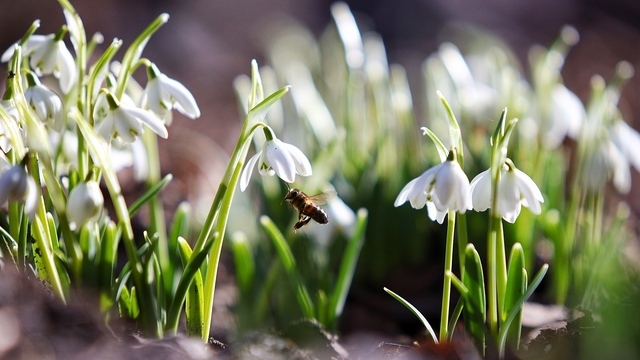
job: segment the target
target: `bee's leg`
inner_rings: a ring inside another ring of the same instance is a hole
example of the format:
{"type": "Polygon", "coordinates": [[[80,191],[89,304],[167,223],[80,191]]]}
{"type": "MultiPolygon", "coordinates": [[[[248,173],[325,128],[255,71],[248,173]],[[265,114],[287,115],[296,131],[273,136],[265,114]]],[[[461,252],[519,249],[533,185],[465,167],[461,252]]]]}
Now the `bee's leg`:
{"type": "Polygon", "coordinates": [[[294,232],[301,228],[310,222],[311,218],[307,216],[302,215],[299,219],[300,219],[294,226],[294,232]]]}

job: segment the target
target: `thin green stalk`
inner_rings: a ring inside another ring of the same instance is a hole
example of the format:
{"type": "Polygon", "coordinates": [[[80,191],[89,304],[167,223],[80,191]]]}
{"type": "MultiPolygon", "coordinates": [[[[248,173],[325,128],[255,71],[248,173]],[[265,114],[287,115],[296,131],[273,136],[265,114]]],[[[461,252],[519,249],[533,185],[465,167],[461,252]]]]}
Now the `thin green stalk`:
{"type": "MultiPolygon", "coordinates": [[[[150,220],[149,229],[150,233],[158,235],[158,255],[161,269],[167,273],[173,273],[173,269],[169,253],[170,249],[168,243],[164,209],[159,192],[149,200],[150,220]]],[[[156,134],[150,131],[145,131],[142,136],[145,147],[147,151],[149,171],[147,181],[147,188],[151,188],[161,181],[161,177],[160,160],[158,148],[158,143],[156,134]]],[[[170,296],[173,286],[173,276],[164,276],[164,286],[165,295],[170,296]]]]}
{"type": "Polygon", "coordinates": [[[213,308],[213,302],[215,294],[215,285],[217,277],[217,273],[224,235],[234,193],[238,183],[243,165],[243,161],[237,162],[237,164],[229,185],[222,200],[215,233],[213,240],[214,245],[211,251],[205,280],[204,291],[205,296],[204,303],[204,313],[203,317],[204,323],[202,338],[205,342],[208,340],[209,333],[211,325],[211,320],[213,308]]]}
{"type": "Polygon", "coordinates": [[[507,266],[504,234],[502,221],[499,218],[494,225],[496,234],[496,279],[498,307],[498,312],[501,313],[504,308],[504,304],[507,280],[507,266]]]}
{"type": "MultiPolygon", "coordinates": [[[[449,324],[449,312],[451,292],[451,279],[449,276],[445,276],[444,278],[442,304],[441,311],[440,332],[439,336],[441,341],[446,341],[449,324]]],[[[456,211],[448,211],[448,223],[445,256],[445,261],[444,274],[452,272],[453,258],[453,253],[455,234],[455,229],[456,211]]]]}
{"type": "Polygon", "coordinates": [[[466,249],[468,242],[468,235],[467,218],[466,214],[458,214],[457,225],[457,231],[459,263],[460,270],[460,274],[464,273],[465,255],[466,249]]]}
{"type": "Polygon", "coordinates": [[[497,334],[498,330],[498,315],[497,292],[497,268],[496,270],[497,262],[496,256],[497,250],[497,234],[494,228],[496,227],[495,223],[500,221],[500,218],[496,218],[491,214],[490,223],[490,228],[488,237],[487,248],[488,253],[487,262],[487,286],[488,290],[487,297],[488,298],[487,321],[490,333],[493,335],[497,334]]]}

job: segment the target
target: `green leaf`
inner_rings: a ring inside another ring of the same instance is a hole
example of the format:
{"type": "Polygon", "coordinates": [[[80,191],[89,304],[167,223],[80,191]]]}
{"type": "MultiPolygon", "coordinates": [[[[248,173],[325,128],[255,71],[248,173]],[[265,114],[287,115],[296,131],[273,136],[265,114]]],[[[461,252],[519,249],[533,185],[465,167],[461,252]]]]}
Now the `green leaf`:
{"type": "MultiPolygon", "coordinates": [[[[512,248],[509,261],[504,307],[501,311],[501,323],[504,323],[508,315],[515,307],[519,298],[525,293],[527,284],[526,283],[527,279],[525,265],[524,251],[520,243],[515,243],[512,248]]],[[[510,326],[509,333],[509,343],[518,349],[521,334],[522,316],[522,309],[520,308],[516,317],[510,326]]]]}
{"type": "Polygon", "coordinates": [[[331,295],[329,306],[330,306],[328,315],[327,326],[333,325],[337,318],[341,316],[348,293],[351,286],[357,263],[364,243],[368,217],[368,211],[362,207],[357,213],[355,229],[351,237],[348,241],[342,260],[338,274],[335,288],[331,295]]]}
{"type": "Polygon", "coordinates": [[[513,308],[502,325],[498,335],[498,346],[500,358],[504,358],[505,346],[508,334],[508,330],[524,304],[539,285],[548,270],[549,266],[548,264],[544,264],[538,273],[528,286],[527,291],[518,298],[513,308]]]}
{"type": "Polygon", "coordinates": [[[434,133],[429,129],[425,127],[420,128],[423,130],[424,134],[430,137],[436,147],[441,163],[442,162],[446,161],[449,152],[445,145],[440,140],[435,133],[434,133]]]}
{"type": "Polygon", "coordinates": [[[272,241],[287,274],[292,286],[295,290],[296,296],[300,309],[305,317],[309,319],[315,318],[314,304],[305,285],[297,271],[296,263],[291,250],[284,237],[278,228],[268,216],[264,215],[260,217],[260,222],[268,234],[272,241]]]}
{"type": "Polygon", "coordinates": [[[255,274],[255,261],[249,244],[245,234],[241,232],[235,232],[231,238],[231,243],[236,273],[236,277],[240,290],[243,295],[248,295],[252,287],[255,274]]]}
{"type": "Polygon", "coordinates": [[[473,244],[468,244],[465,251],[465,265],[461,281],[468,290],[467,294],[462,294],[464,299],[464,304],[463,315],[465,322],[465,327],[474,339],[479,349],[484,349],[485,345],[486,298],[483,271],[480,257],[473,244]]]}
{"type": "MultiPolygon", "coordinates": [[[[204,305],[203,290],[203,281],[201,271],[198,269],[195,274],[194,280],[189,287],[186,298],[186,310],[185,310],[187,334],[193,336],[200,336],[204,327],[202,309],[204,305]]],[[[180,257],[182,261],[183,266],[187,266],[188,262],[193,252],[185,238],[179,237],[178,240],[180,257]]]]}
{"type": "Polygon", "coordinates": [[[408,309],[422,322],[435,344],[439,343],[435,332],[425,317],[411,304],[403,298],[394,292],[389,289],[385,287],[384,291],[388,293],[408,309]]]}
{"type": "Polygon", "coordinates": [[[143,206],[153,198],[165,187],[170,183],[173,178],[172,174],[167,174],[164,178],[149,188],[148,188],[146,192],[134,202],[133,202],[129,208],[129,216],[133,217],[140,209],[143,206]]]}

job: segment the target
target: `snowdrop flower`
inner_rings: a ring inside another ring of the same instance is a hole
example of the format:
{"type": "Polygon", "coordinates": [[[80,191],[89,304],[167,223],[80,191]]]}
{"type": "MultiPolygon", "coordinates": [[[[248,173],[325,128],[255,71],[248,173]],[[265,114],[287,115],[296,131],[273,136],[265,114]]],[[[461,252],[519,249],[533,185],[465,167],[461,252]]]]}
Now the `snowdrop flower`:
{"type": "Polygon", "coordinates": [[[95,219],[100,213],[103,208],[104,200],[102,193],[97,182],[95,181],[88,181],[77,184],[72,190],[69,195],[67,206],[67,214],[70,224],[71,229],[74,230],[80,228],[89,221],[95,219]]]}
{"type": "MultiPolygon", "coordinates": [[[[584,169],[584,173],[581,178],[586,188],[595,192],[600,192],[608,180],[612,180],[612,182],[617,191],[623,194],[627,194],[631,188],[631,175],[629,163],[619,148],[611,140],[596,141],[595,145],[589,148],[585,158],[584,169]]],[[[640,147],[636,150],[640,151],[640,147]]]]}
{"type": "Polygon", "coordinates": [[[30,72],[27,75],[27,81],[29,85],[25,92],[26,100],[33,109],[40,120],[56,131],[61,131],[63,124],[63,105],[59,96],[44,85],[40,83],[39,79],[34,74],[30,72]]]}
{"type": "Polygon", "coordinates": [[[100,122],[97,129],[100,134],[107,139],[111,139],[112,135],[126,143],[130,143],[134,142],[137,136],[143,132],[142,123],[146,125],[159,136],[163,138],[168,138],[168,131],[162,122],[156,115],[151,112],[129,104],[125,101],[119,102],[109,91],[105,91],[99,94],[99,97],[104,97],[108,104],[108,111],[104,107],[99,105],[100,101],[99,99],[94,109],[94,119],[100,122]]]}
{"type": "MultiPolygon", "coordinates": [[[[38,76],[52,74],[59,79],[60,87],[63,93],[67,94],[74,85],[77,79],[76,69],[74,59],[62,39],[66,33],[66,26],[62,30],[55,34],[43,35],[31,35],[23,47],[23,54],[30,57],[30,64],[38,76]]],[[[15,51],[15,45],[13,45],[5,51],[0,59],[3,62],[7,62],[13,55],[15,51]]]]}
{"type": "MultiPolygon", "coordinates": [[[[523,172],[519,170],[508,159],[507,163],[502,167],[500,179],[498,185],[497,213],[505,220],[510,223],[514,223],[520,213],[522,205],[528,208],[536,215],[541,213],[541,208],[540,203],[545,202],[542,194],[537,186],[531,178],[523,172]]],[[[473,209],[477,211],[484,211],[491,207],[492,202],[491,193],[491,179],[490,168],[475,177],[470,184],[473,209]]]]}
{"type": "Polygon", "coordinates": [[[410,201],[412,207],[416,209],[420,209],[427,205],[428,214],[430,219],[443,223],[445,215],[450,211],[457,211],[462,214],[471,208],[470,195],[470,186],[468,178],[455,159],[455,150],[451,150],[446,161],[427,170],[423,174],[409,182],[401,191],[395,201],[393,206],[398,207],[408,201],[410,201]]]}
{"type": "Polygon", "coordinates": [[[302,151],[293,145],[281,141],[275,137],[270,128],[265,127],[264,132],[267,139],[264,144],[262,150],[255,154],[247,163],[241,175],[240,186],[243,192],[247,187],[254,167],[258,162],[258,168],[261,175],[273,176],[275,174],[284,181],[290,183],[294,183],[296,174],[303,176],[308,176],[312,174],[312,169],[309,161],[302,151]]]}
{"type": "Polygon", "coordinates": [[[32,177],[28,175],[23,164],[18,164],[3,172],[0,178],[0,204],[3,204],[8,201],[23,201],[25,206],[25,212],[31,215],[35,214],[39,192],[36,184],[32,177]]]}
{"type": "Polygon", "coordinates": [[[142,95],[142,107],[152,111],[166,122],[164,123],[170,126],[172,119],[172,114],[171,110],[175,109],[182,114],[192,119],[198,118],[201,114],[197,104],[193,96],[184,85],[160,72],[154,63],[147,68],[148,80],[147,85],[142,95]]]}
{"type": "Polygon", "coordinates": [[[567,136],[575,140],[578,136],[586,115],[586,110],[580,99],[572,92],[562,84],[557,84],[551,92],[551,107],[549,123],[545,125],[546,129],[542,129],[544,133],[541,137],[543,144],[546,148],[553,149],[559,147],[567,136]]]}

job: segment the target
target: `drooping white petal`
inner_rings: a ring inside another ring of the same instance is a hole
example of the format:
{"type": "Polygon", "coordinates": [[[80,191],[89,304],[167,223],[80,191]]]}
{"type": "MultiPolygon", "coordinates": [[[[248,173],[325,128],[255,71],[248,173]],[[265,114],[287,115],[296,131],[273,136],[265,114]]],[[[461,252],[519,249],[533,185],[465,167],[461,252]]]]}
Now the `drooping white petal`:
{"type": "Polygon", "coordinates": [[[450,210],[457,211],[461,213],[465,212],[469,203],[469,182],[465,174],[456,161],[444,161],[436,174],[434,194],[434,203],[439,211],[445,211],[450,210]]]}
{"type": "Polygon", "coordinates": [[[74,187],[69,196],[67,204],[67,215],[69,219],[71,229],[74,230],[81,227],[87,222],[98,215],[103,208],[104,200],[102,193],[97,182],[93,181],[81,183],[74,187]]]}
{"type": "Polygon", "coordinates": [[[276,138],[271,141],[269,141],[264,151],[267,160],[270,166],[281,179],[289,183],[293,183],[295,180],[295,176],[296,172],[295,163],[290,153],[282,146],[282,142],[276,138]]]}
{"type": "Polygon", "coordinates": [[[294,161],[296,173],[302,176],[308,176],[312,175],[312,168],[310,163],[308,159],[300,149],[293,145],[283,142],[278,143],[284,150],[290,154],[293,161],[294,161]]]}
{"type": "Polygon", "coordinates": [[[497,211],[500,216],[508,222],[513,223],[517,218],[521,210],[522,205],[516,177],[511,170],[503,173],[498,186],[498,192],[497,211]]]}
{"type": "Polygon", "coordinates": [[[159,136],[166,139],[168,137],[168,133],[167,129],[160,119],[151,112],[140,108],[124,105],[126,104],[121,104],[120,108],[124,110],[129,114],[137,119],[146,125],[155,133],[159,136]]]}
{"type": "Polygon", "coordinates": [[[60,89],[67,95],[75,83],[77,75],[75,62],[73,57],[67,48],[63,41],[56,41],[56,67],[52,73],[58,78],[60,83],[60,89]]]}
{"type": "Polygon", "coordinates": [[[568,136],[575,139],[579,134],[583,121],[586,116],[586,112],[584,106],[579,98],[572,92],[562,84],[557,84],[552,91],[551,102],[550,123],[546,125],[548,129],[542,129],[544,133],[543,140],[544,145],[548,148],[555,148],[559,146],[567,135],[568,136]]]}
{"type": "Polygon", "coordinates": [[[524,206],[529,208],[532,213],[537,215],[541,213],[541,208],[540,203],[544,203],[544,198],[540,190],[532,179],[525,173],[517,169],[510,170],[513,171],[517,182],[517,186],[519,191],[521,195],[521,201],[524,206]]]}
{"type": "Polygon", "coordinates": [[[241,191],[244,191],[247,187],[255,165],[261,156],[262,155],[262,151],[260,151],[250,158],[248,162],[246,164],[242,172],[240,181],[240,185],[241,191]]]}
{"type": "Polygon", "coordinates": [[[415,209],[420,209],[424,207],[427,202],[427,197],[429,188],[433,182],[435,174],[439,169],[440,164],[429,169],[415,179],[415,183],[413,185],[409,190],[408,197],[412,207],[415,209]]]}
{"type": "Polygon", "coordinates": [[[484,171],[479,174],[471,181],[470,186],[470,193],[471,193],[473,209],[480,212],[487,210],[491,205],[491,182],[490,169],[484,171]]]}
{"type": "Polygon", "coordinates": [[[401,206],[403,204],[409,199],[409,195],[419,178],[415,178],[405,185],[402,190],[401,190],[394,203],[394,206],[397,207],[401,206]]]}
{"type": "Polygon", "coordinates": [[[191,92],[181,83],[162,74],[160,76],[163,86],[174,101],[172,101],[174,107],[184,115],[192,119],[198,118],[201,115],[200,110],[191,92]]]}
{"type": "Polygon", "coordinates": [[[619,150],[622,152],[630,164],[638,171],[640,171],[640,133],[639,133],[622,120],[619,120],[614,123],[610,130],[611,134],[611,139],[619,150]]]}

